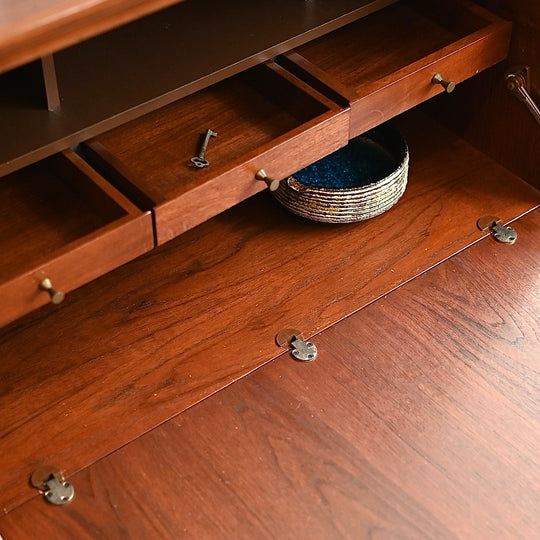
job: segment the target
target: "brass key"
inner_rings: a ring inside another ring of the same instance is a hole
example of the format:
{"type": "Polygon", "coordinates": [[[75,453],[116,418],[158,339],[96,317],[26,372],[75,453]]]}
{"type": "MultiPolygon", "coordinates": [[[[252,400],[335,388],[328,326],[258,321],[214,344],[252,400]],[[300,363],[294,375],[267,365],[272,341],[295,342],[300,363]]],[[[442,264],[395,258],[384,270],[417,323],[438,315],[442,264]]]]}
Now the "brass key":
{"type": "Polygon", "coordinates": [[[218,134],[210,129],[207,129],[202,145],[199,152],[198,156],[191,158],[191,162],[199,168],[207,167],[209,164],[208,160],[205,159],[206,150],[207,150],[208,143],[211,137],[216,137],[218,134]]]}

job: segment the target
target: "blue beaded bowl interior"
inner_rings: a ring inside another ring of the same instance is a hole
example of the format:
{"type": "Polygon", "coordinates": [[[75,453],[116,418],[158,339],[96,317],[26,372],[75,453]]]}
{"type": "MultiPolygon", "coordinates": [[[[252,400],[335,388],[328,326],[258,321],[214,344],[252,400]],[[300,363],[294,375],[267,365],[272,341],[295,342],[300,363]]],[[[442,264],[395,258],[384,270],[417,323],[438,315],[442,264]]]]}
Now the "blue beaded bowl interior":
{"type": "Polygon", "coordinates": [[[313,220],[336,223],[358,221],[371,218],[387,210],[397,202],[404,192],[407,181],[409,156],[407,144],[401,134],[389,124],[384,124],[350,141],[348,145],[299,171],[281,183],[274,195],[279,202],[295,213],[313,220]]]}
{"type": "Polygon", "coordinates": [[[347,189],[365,186],[383,179],[394,171],[399,164],[396,158],[391,155],[384,147],[372,141],[368,135],[360,137],[353,140],[346,146],[301,170],[294,174],[294,178],[305,186],[332,189],[347,189]]]}

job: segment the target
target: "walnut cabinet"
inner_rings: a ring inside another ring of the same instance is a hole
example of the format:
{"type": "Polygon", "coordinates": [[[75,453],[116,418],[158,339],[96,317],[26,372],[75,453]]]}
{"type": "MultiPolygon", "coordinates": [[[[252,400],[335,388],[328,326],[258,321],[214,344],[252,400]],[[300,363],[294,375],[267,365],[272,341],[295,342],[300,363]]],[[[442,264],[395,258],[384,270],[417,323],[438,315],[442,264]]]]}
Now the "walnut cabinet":
{"type": "Polygon", "coordinates": [[[477,140],[451,120],[466,113],[468,102],[489,103],[493,92],[487,83],[508,57],[513,22],[469,0],[439,3],[410,0],[341,0],[333,2],[220,2],[209,0],[80,3],[80,10],[66,10],[61,2],[36,0],[31,10],[6,2],[5,19],[0,22],[0,176],[0,306],[1,408],[8,411],[1,419],[3,509],[9,510],[35,494],[27,480],[36,467],[52,462],[70,475],[282,353],[273,340],[280,328],[299,325],[310,336],[486,236],[475,224],[483,215],[495,215],[506,223],[536,208],[539,198],[532,177],[522,178],[476,147],[477,140]],[[386,121],[394,121],[409,143],[411,159],[409,182],[404,198],[390,211],[367,222],[335,227],[312,223],[291,215],[277,205],[256,173],[262,169],[278,181],[347,144],[350,139],[386,121]],[[208,167],[196,168],[191,161],[207,128],[216,132],[207,149],[208,167]],[[483,83],[474,88],[472,78],[487,70],[483,83]],[[58,290],[66,296],[63,303],[53,303],[58,290]]]}

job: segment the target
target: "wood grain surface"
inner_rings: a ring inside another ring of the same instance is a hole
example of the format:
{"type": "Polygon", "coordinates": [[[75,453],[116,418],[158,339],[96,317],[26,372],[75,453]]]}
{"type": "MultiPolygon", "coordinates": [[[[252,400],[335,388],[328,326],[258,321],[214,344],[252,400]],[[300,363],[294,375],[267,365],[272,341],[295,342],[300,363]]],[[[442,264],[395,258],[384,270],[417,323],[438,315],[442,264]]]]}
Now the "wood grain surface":
{"type": "Polygon", "coordinates": [[[313,338],[320,351],[313,363],[299,363],[287,354],[72,477],[77,497],[68,505],[58,509],[38,497],[0,518],[0,531],[6,540],[52,537],[60,539],[131,538],[253,539],[424,538],[451,539],[533,539],[539,530],[540,377],[540,295],[540,215],[538,211],[515,222],[519,240],[511,248],[486,239],[313,338]]]}
{"type": "Polygon", "coordinates": [[[432,77],[438,72],[446,79],[458,83],[503,60],[506,56],[510,39],[511,23],[499,18],[475,5],[465,1],[434,8],[425,2],[406,2],[398,3],[373,15],[369,19],[361,20],[311,42],[285,55],[287,65],[291,62],[297,64],[300,70],[312,75],[349,99],[351,106],[351,138],[443,92],[442,86],[432,84],[432,77]]]}
{"type": "Polygon", "coordinates": [[[27,482],[34,469],[47,462],[58,465],[70,475],[243,376],[280,353],[273,338],[282,327],[300,327],[308,336],[325,328],[485,236],[475,226],[481,215],[497,214],[505,223],[538,205],[538,192],[451,134],[415,114],[401,123],[411,149],[410,181],[405,195],[392,210],[368,222],[335,227],[296,218],[264,195],[248,201],[70,295],[59,309],[44,309],[0,330],[0,409],[10,413],[0,416],[0,508],[9,509],[34,495],[27,482]]]}
{"type": "Polygon", "coordinates": [[[85,156],[124,192],[129,194],[142,208],[154,210],[157,245],[166,242],[267,187],[265,182],[256,179],[257,170],[264,169],[270,177],[282,179],[347,144],[349,135],[349,108],[342,109],[273,62],[268,62],[118,128],[86,142],[82,148],[85,156]],[[210,166],[197,169],[190,159],[199,154],[201,141],[208,128],[218,134],[209,141],[206,157],[210,166]]]}
{"type": "Polygon", "coordinates": [[[0,251],[2,255],[0,270],[0,327],[49,302],[49,295],[39,289],[39,283],[47,277],[52,281],[53,287],[66,293],[145,253],[154,247],[152,216],[140,210],[70,149],[10,175],[0,181],[0,251]]]}

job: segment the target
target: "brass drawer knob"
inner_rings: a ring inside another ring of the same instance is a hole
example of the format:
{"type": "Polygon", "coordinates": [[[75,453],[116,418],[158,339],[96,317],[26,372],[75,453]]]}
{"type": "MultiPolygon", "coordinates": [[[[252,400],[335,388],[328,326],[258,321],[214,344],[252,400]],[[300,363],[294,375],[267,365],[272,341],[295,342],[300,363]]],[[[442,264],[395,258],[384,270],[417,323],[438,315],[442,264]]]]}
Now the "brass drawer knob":
{"type": "Polygon", "coordinates": [[[275,179],[268,176],[265,171],[264,169],[260,169],[255,175],[256,179],[260,180],[264,180],[267,184],[269,188],[270,191],[276,191],[278,188],[280,184],[280,180],[275,179]]]}
{"type": "Polygon", "coordinates": [[[451,81],[446,80],[438,73],[433,76],[433,77],[431,81],[433,85],[438,84],[440,84],[445,89],[447,93],[451,93],[455,88],[455,83],[451,81]]]}
{"type": "Polygon", "coordinates": [[[41,281],[39,285],[39,289],[49,293],[51,300],[52,304],[58,304],[63,301],[65,296],[64,293],[54,288],[50,279],[46,278],[41,281]]]}

